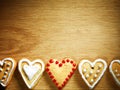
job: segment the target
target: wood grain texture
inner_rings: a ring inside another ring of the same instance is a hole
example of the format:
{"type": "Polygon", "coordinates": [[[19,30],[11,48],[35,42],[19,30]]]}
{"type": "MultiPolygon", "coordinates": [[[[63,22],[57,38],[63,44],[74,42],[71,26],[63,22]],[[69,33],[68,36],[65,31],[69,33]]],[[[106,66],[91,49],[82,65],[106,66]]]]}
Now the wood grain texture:
{"type": "MultiPolygon", "coordinates": [[[[109,65],[113,59],[120,59],[120,4],[120,0],[11,0],[0,0],[0,58],[11,57],[18,61],[24,57],[29,58],[31,61],[38,58],[42,59],[45,63],[51,58],[55,58],[59,60],[66,57],[69,57],[73,59],[78,63],[83,59],[89,59],[92,61],[99,57],[105,59],[109,65]]],[[[64,89],[65,90],[88,90],[88,89],[78,72],[77,69],[75,73],[64,89]]],[[[119,90],[107,69],[106,73],[96,87],[95,90],[119,90]]],[[[12,80],[6,90],[28,90],[20,75],[17,68],[12,79],[12,80]]],[[[56,88],[49,78],[45,71],[43,76],[35,88],[35,90],[56,90],[56,88]]]]}

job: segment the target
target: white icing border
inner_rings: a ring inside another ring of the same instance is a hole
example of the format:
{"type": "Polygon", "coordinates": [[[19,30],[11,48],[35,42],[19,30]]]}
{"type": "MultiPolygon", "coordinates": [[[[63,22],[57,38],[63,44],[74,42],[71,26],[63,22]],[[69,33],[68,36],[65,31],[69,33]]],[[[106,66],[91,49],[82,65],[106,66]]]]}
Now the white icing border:
{"type": "Polygon", "coordinates": [[[103,75],[106,70],[107,66],[107,63],[102,59],[97,59],[93,62],[88,61],[90,60],[82,60],[79,64],[78,68],[79,72],[81,75],[86,84],[88,85],[89,89],[93,89],[98,82],[99,82],[103,75]],[[97,62],[102,62],[104,64],[104,68],[102,72],[98,78],[94,83],[93,85],[90,85],[88,81],[86,79],[82,72],[82,65],[85,63],[89,63],[93,68],[94,66],[97,62]]]}
{"type": "Polygon", "coordinates": [[[35,81],[39,80],[37,79],[41,77],[45,69],[45,66],[42,60],[41,59],[37,59],[33,61],[28,60],[30,59],[24,58],[20,60],[18,65],[18,69],[21,74],[22,77],[29,89],[32,89],[37,82],[35,81]],[[33,82],[32,81],[31,85],[28,84],[25,77],[24,76],[22,72],[22,68],[21,65],[24,61],[25,62],[29,64],[30,65],[32,65],[36,63],[40,63],[41,65],[41,72],[40,72],[38,76],[37,74],[37,76],[33,82]]]}
{"type": "Polygon", "coordinates": [[[11,61],[12,63],[12,67],[9,73],[8,72],[8,77],[6,81],[5,80],[5,84],[4,85],[1,81],[0,84],[4,87],[6,87],[8,84],[8,80],[9,82],[10,76],[11,75],[13,68],[14,70],[15,65],[15,61],[11,58],[4,58],[0,63],[2,64],[6,61],[11,61]]]}
{"type": "Polygon", "coordinates": [[[110,65],[109,68],[109,70],[113,77],[116,82],[117,85],[120,86],[120,82],[115,75],[112,69],[113,62],[114,64],[115,62],[119,64],[120,64],[120,60],[113,60],[110,65]]]}

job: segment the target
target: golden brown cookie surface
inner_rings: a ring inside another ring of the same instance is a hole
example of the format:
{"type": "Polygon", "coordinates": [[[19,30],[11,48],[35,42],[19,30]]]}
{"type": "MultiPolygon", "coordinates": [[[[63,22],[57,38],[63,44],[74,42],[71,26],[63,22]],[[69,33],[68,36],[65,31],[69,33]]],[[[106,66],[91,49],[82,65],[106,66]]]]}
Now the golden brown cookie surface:
{"type": "Polygon", "coordinates": [[[58,89],[62,89],[66,84],[68,81],[72,76],[75,70],[77,65],[76,64],[73,60],[69,59],[66,59],[62,60],[62,62],[59,61],[54,59],[52,59],[47,63],[46,68],[46,70],[48,74],[52,80],[58,88],[58,89]]]}
{"type": "Polygon", "coordinates": [[[98,82],[99,82],[103,75],[107,67],[107,63],[103,60],[102,59],[98,59],[93,62],[88,61],[90,60],[82,60],[79,65],[78,68],[79,72],[81,75],[83,79],[90,89],[93,89],[98,82]]]}
{"type": "Polygon", "coordinates": [[[113,60],[110,65],[109,69],[111,74],[112,74],[113,77],[116,82],[117,85],[120,86],[120,60],[113,60]]]}

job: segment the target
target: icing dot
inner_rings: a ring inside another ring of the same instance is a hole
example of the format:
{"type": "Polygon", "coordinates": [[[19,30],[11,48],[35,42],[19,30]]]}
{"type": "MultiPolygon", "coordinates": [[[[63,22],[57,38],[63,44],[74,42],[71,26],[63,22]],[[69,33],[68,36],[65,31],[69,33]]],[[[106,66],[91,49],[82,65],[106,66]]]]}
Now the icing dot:
{"type": "Polygon", "coordinates": [[[4,75],[7,75],[8,73],[9,72],[4,72],[4,75]]]}
{"type": "Polygon", "coordinates": [[[60,63],[59,66],[60,68],[62,65],[62,63],[60,63]]]}
{"type": "Polygon", "coordinates": [[[3,79],[5,79],[7,76],[4,75],[2,78],[3,79]]]}
{"type": "Polygon", "coordinates": [[[2,72],[2,70],[4,69],[0,68],[0,72],[2,72]]]}
{"type": "Polygon", "coordinates": [[[114,72],[117,73],[118,71],[116,68],[114,72]]]}
{"type": "Polygon", "coordinates": [[[100,73],[100,70],[97,70],[97,73],[100,73]]]}
{"type": "Polygon", "coordinates": [[[83,69],[83,73],[86,73],[87,70],[85,69],[83,69]]]}
{"type": "Polygon", "coordinates": [[[91,69],[90,74],[93,74],[93,71],[91,69]]]}
{"type": "Polygon", "coordinates": [[[53,59],[49,59],[51,60],[48,62],[53,63],[54,62],[53,59]]]}
{"type": "Polygon", "coordinates": [[[89,78],[89,74],[86,74],[86,78],[89,78]]]}
{"type": "Polygon", "coordinates": [[[97,74],[96,75],[95,73],[94,78],[97,78],[97,74]]]}
{"type": "Polygon", "coordinates": [[[56,61],[55,63],[58,64],[60,62],[56,61]]]}
{"type": "Polygon", "coordinates": [[[11,68],[7,68],[6,71],[9,71],[10,69],[11,68]]]}
{"type": "Polygon", "coordinates": [[[102,64],[101,64],[98,66],[99,70],[102,66],[102,64]]]}
{"type": "Polygon", "coordinates": [[[120,77],[120,74],[116,74],[117,77],[120,77]]]}
{"type": "Polygon", "coordinates": [[[90,83],[93,83],[95,81],[92,79],[91,78],[90,83]]]}

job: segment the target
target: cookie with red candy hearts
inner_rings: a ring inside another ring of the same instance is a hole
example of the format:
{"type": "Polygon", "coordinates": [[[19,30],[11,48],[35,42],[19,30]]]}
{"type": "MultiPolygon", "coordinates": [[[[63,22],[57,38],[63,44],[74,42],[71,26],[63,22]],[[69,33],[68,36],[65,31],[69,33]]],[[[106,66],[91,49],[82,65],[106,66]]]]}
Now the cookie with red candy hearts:
{"type": "Polygon", "coordinates": [[[76,69],[76,65],[77,66],[75,62],[73,60],[69,59],[65,59],[61,61],[56,60],[54,59],[50,59],[48,63],[46,65],[46,72],[47,72],[49,76],[52,80],[54,83],[58,88],[60,90],[66,85],[68,81],[71,77],[76,69]]]}

